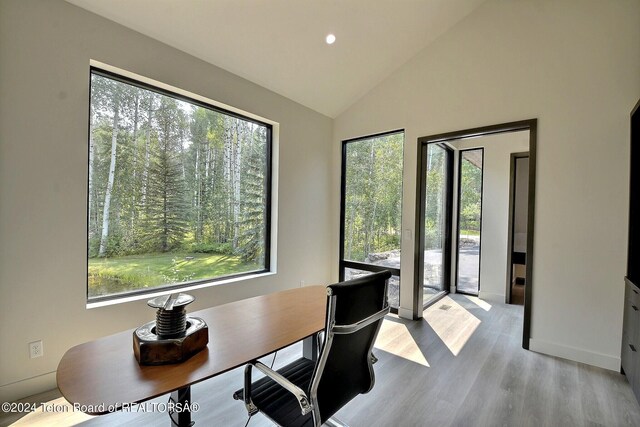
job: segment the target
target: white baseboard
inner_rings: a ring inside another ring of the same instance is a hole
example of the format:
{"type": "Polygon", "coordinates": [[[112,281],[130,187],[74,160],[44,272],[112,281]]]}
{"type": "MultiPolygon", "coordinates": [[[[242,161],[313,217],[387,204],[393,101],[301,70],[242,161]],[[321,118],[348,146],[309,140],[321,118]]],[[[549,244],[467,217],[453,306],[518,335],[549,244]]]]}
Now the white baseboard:
{"type": "Polygon", "coordinates": [[[619,372],[621,365],[621,361],[620,357],[598,353],[583,349],[559,344],[531,338],[529,342],[529,347],[531,351],[562,358],[614,371],[619,372]]]}
{"type": "Polygon", "coordinates": [[[484,292],[480,290],[478,297],[483,300],[488,301],[500,303],[504,303],[505,301],[505,295],[503,294],[492,293],[488,292],[484,292]]]}
{"type": "Polygon", "coordinates": [[[0,402],[12,402],[29,396],[57,388],[56,377],[56,371],[8,384],[0,387],[0,402]]]}

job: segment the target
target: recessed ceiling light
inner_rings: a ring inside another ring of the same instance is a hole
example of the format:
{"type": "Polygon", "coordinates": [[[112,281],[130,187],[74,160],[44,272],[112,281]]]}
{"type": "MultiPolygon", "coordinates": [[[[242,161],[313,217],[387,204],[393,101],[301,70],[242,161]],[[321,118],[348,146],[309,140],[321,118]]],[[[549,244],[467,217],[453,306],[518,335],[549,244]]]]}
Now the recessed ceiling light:
{"type": "Polygon", "coordinates": [[[336,40],[336,38],[334,34],[328,34],[326,37],[326,43],[330,45],[334,43],[336,40]]]}

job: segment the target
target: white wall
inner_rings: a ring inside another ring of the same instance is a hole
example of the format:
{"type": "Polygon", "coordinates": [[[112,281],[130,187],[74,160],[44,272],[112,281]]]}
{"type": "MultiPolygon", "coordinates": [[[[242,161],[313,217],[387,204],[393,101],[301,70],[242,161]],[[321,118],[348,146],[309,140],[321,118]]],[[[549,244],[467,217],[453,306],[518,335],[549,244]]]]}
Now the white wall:
{"type": "MultiPolygon", "coordinates": [[[[334,176],[339,177],[339,140],[401,127],[406,130],[403,200],[403,236],[414,235],[416,152],[416,139],[423,136],[525,119],[539,118],[534,249],[531,349],[617,370],[619,365],[622,320],[623,278],[625,271],[628,198],[629,113],[640,95],[640,3],[636,0],[519,0],[493,0],[484,4],[375,88],[334,121],[334,176]]],[[[413,256],[405,256],[402,261],[401,313],[411,312],[413,256]]],[[[413,254],[413,238],[403,239],[402,253],[413,254]]],[[[334,194],[339,195],[339,181],[333,178],[334,194]]],[[[338,212],[338,195],[334,199],[334,212],[338,212]]]]}
{"type": "Polygon", "coordinates": [[[94,59],[227,104],[280,123],[278,275],[194,291],[197,300],[193,310],[300,285],[302,279],[308,284],[330,282],[330,266],[338,261],[331,256],[331,235],[337,233],[330,220],[332,158],[331,145],[332,120],[258,86],[204,62],[60,0],[1,0],[0,5],[0,390],[0,401],[10,400],[55,387],[55,369],[63,353],[73,345],[137,326],[153,318],[153,312],[141,301],[88,310],[85,306],[86,282],[86,227],[89,61],[94,59]],[[43,339],[44,358],[29,359],[27,342],[43,339]]]}
{"type": "Polygon", "coordinates": [[[498,302],[504,302],[505,298],[508,268],[507,264],[508,242],[509,202],[510,161],[510,153],[525,152],[529,150],[529,131],[522,131],[490,135],[476,138],[454,141],[449,144],[459,150],[484,147],[481,242],[480,271],[480,298],[498,302]]]}

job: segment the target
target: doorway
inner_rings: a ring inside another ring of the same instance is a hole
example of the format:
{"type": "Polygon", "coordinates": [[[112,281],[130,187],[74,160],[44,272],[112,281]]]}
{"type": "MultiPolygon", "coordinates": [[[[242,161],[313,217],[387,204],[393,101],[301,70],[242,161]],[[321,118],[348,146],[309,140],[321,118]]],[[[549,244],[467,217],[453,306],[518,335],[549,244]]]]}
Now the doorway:
{"type": "MultiPolygon", "coordinates": [[[[429,260],[429,239],[426,234],[430,231],[428,210],[434,206],[428,206],[429,174],[429,147],[439,147],[449,151],[446,187],[449,194],[447,216],[451,219],[452,213],[451,205],[453,199],[451,190],[454,147],[458,150],[465,148],[478,148],[482,146],[475,139],[479,137],[492,136],[496,138],[512,138],[505,134],[516,134],[525,138],[519,151],[529,151],[528,166],[528,179],[526,187],[526,261],[524,266],[526,281],[524,292],[524,306],[522,348],[529,349],[533,282],[533,246],[535,203],[535,188],[537,119],[532,119],[458,131],[418,138],[418,164],[416,208],[416,234],[414,260],[414,318],[421,317],[423,305],[423,288],[428,284],[426,271],[429,260]]],[[[501,169],[500,175],[504,186],[497,194],[502,198],[498,215],[492,219],[496,224],[500,232],[486,234],[480,224],[486,246],[485,255],[492,252],[501,254],[499,264],[485,273],[493,276],[496,280],[485,281],[484,291],[480,290],[480,264],[485,265],[484,257],[480,261],[480,232],[478,236],[478,291],[480,298],[499,297],[502,302],[505,298],[505,257],[511,263],[511,251],[508,243],[514,239],[509,220],[508,200],[509,152],[504,159],[490,165],[484,151],[483,158],[483,182],[491,183],[496,177],[496,170],[501,169]]],[[[442,243],[443,250],[447,253],[440,255],[445,270],[441,277],[445,287],[441,294],[448,292],[451,285],[450,277],[459,275],[459,268],[451,269],[452,256],[458,255],[458,247],[451,251],[452,234],[463,236],[458,226],[452,228],[450,219],[445,227],[450,231],[444,233],[442,243]],[[445,263],[449,263],[448,270],[445,263]]],[[[486,206],[489,210],[498,212],[494,196],[486,200],[493,200],[486,206]]],[[[459,206],[456,213],[465,207],[459,206]]],[[[456,266],[460,262],[456,256],[456,266]]],[[[440,223],[447,223],[446,218],[440,223]]],[[[499,188],[493,184],[493,188],[499,188]]]]}
{"type": "Polygon", "coordinates": [[[527,240],[527,195],[529,172],[529,152],[511,153],[510,166],[509,234],[509,255],[507,265],[508,270],[507,277],[506,303],[523,305],[526,286],[527,240]]]}

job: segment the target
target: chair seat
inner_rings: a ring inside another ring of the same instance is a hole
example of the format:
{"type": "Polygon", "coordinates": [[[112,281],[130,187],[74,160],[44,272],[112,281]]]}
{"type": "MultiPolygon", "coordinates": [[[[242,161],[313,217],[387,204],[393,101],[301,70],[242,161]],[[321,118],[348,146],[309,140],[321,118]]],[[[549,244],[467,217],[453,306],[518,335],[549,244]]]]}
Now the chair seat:
{"type": "MultiPolygon", "coordinates": [[[[313,425],[313,421],[311,412],[302,416],[300,407],[294,396],[268,377],[264,377],[252,383],[251,390],[251,399],[255,406],[265,415],[281,426],[294,427],[308,427],[313,425]]],[[[310,387],[310,383],[315,365],[315,362],[305,358],[301,358],[276,371],[307,393],[310,387]]],[[[237,392],[241,397],[243,392],[242,389],[237,392]]]]}
{"type": "Polygon", "coordinates": [[[247,389],[234,392],[234,399],[241,400],[246,390],[245,406],[249,415],[259,411],[282,427],[319,427],[323,420],[326,424],[335,425],[331,417],[356,396],[369,392],[375,384],[371,351],[385,316],[389,311],[387,300],[387,285],[392,273],[386,270],[351,280],[327,286],[327,314],[325,320],[325,335],[322,341],[318,364],[310,360],[302,358],[278,370],[276,374],[264,365],[254,362],[245,369],[245,382],[247,389]],[[292,383],[302,391],[313,406],[308,408],[310,412],[303,416],[296,395],[300,394],[300,390],[289,392],[269,377],[275,377],[290,390],[292,383]],[[250,384],[253,365],[268,376],[250,384]],[[310,392],[310,384],[314,385],[313,396],[310,392]]]}

